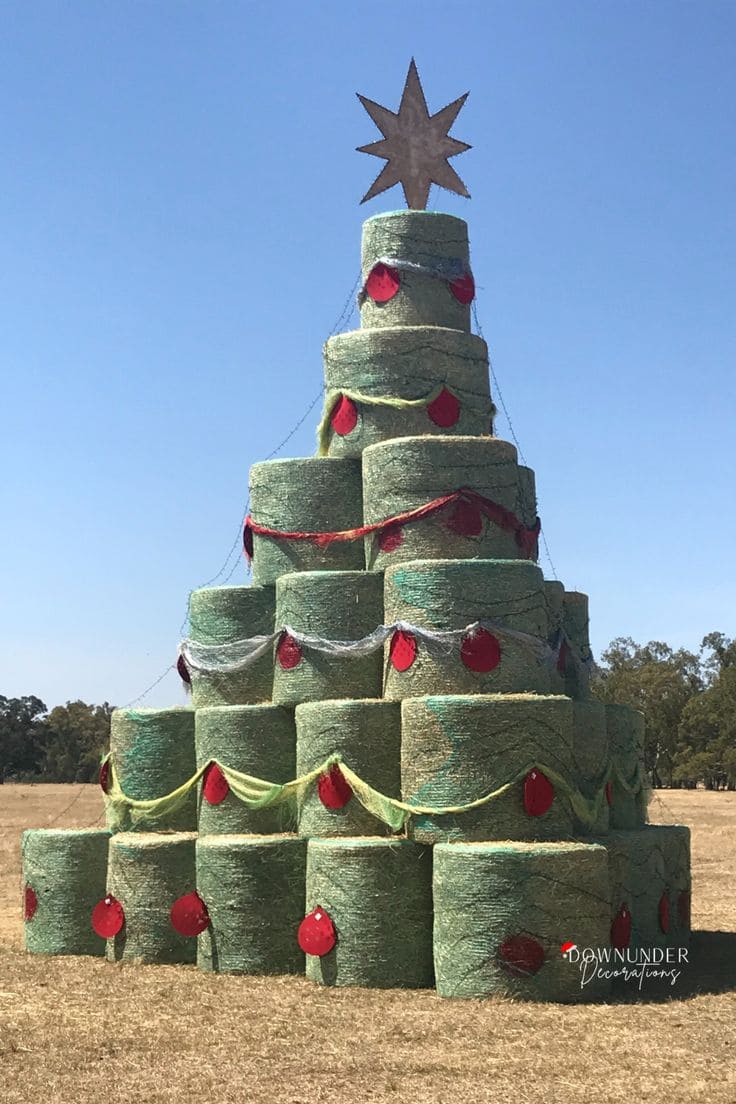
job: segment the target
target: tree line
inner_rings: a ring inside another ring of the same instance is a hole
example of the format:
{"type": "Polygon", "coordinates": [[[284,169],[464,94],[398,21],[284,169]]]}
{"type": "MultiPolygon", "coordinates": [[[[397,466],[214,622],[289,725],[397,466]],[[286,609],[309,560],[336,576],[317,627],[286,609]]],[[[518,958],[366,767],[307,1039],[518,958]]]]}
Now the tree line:
{"type": "MultiPolygon", "coordinates": [[[[707,789],[736,789],[736,642],[718,631],[705,636],[697,653],[656,641],[641,645],[628,638],[616,638],[605,650],[592,681],[592,694],[601,701],[628,704],[642,711],[646,717],[645,766],[654,787],[693,787],[702,783],[707,789]]],[[[49,709],[38,697],[8,698],[0,695],[0,782],[85,782],[97,780],[100,761],[109,744],[111,704],[91,705],[79,700],[49,709]]]]}

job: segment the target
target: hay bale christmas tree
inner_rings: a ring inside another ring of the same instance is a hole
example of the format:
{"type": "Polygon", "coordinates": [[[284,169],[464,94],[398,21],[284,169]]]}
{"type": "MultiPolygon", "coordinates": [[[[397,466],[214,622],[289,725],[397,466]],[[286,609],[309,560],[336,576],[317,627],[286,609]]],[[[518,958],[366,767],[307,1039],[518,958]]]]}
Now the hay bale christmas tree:
{"type": "Polygon", "coordinates": [[[574,941],[605,950],[684,943],[690,928],[689,832],[646,826],[642,718],[631,709],[589,700],[588,597],[545,578],[536,563],[539,530],[534,472],[518,463],[515,446],[494,437],[486,345],[469,330],[474,289],[466,224],[461,218],[425,210],[431,181],[467,195],[448,158],[468,147],[447,135],[464,97],[431,118],[412,62],[398,115],[362,100],[385,138],[364,149],[388,160],[366,199],[401,181],[410,209],[373,216],[363,226],[361,329],[329,339],[324,351],[325,395],[316,456],[255,464],[244,540],[253,586],[202,588],[190,596],[190,636],[180,647],[178,670],[194,696],[191,708],[116,712],[110,753],[100,770],[111,833],[29,833],[25,845],[26,946],[35,953],[103,953],[114,959],[194,963],[207,971],[270,974],[302,972],[321,985],[432,986],[445,998],[505,996],[554,1001],[606,998],[607,983],[583,988],[565,950],[574,941]]]}

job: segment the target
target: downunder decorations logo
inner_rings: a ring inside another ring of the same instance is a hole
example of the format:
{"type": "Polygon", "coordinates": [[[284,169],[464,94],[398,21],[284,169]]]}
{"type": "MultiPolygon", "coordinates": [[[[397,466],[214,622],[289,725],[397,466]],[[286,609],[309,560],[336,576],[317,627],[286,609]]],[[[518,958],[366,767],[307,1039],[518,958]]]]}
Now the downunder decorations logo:
{"type": "Polygon", "coordinates": [[[653,980],[664,981],[674,986],[688,964],[688,951],[686,947],[645,947],[618,949],[610,947],[581,947],[569,940],[560,946],[561,956],[580,971],[580,984],[582,989],[595,979],[611,980],[616,979],[636,983],[639,989],[643,988],[645,981],[653,980]]]}

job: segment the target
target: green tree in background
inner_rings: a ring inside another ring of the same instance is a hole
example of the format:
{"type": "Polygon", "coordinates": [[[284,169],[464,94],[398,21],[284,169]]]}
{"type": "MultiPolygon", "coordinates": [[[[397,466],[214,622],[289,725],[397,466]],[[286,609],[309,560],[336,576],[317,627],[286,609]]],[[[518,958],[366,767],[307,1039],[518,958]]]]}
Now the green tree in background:
{"type": "Polygon", "coordinates": [[[100,760],[109,743],[111,707],[107,702],[100,706],[88,705],[80,700],[53,708],[45,719],[45,744],[40,773],[44,780],[59,782],[84,782],[96,780],[99,770],[100,760]]]}
{"type": "Polygon", "coordinates": [[[677,749],[674,761],[673,782],[693,786],[702,780],[708,789],[736,789],[736,642],[719,633],[712,633],[704,638],[701,649],[702,665],[706,682],[704,691],[690,700],[684,709],[679,727],[677,749]]]}
{"type": "Polygon", "coordinates": [[[47,710],[46,705],[37,697],[8,698],[0,694],[0,784],[6,781],[35,776],[39,770],[43,755],[45,729],[43,722],[43,717],[47,710]]]}

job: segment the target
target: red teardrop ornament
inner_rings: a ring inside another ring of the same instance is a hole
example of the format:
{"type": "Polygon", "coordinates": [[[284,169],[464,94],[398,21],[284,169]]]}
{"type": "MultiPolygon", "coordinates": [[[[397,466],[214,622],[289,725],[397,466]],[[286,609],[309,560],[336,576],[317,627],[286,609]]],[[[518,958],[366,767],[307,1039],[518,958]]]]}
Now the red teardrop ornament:
{"type": "Polygon", "coordinates": [[[531,816],[542,816],[548,811],[554,801],[554,787],[547,777],[539,770],[533,769],[525,777],[523,787],[523,802],[526,813],[531,816]]]}
{"type": "Polygon", "coordinates": [[[93,930],[104,939],[112,938],[122,930],[125,922],[125,917],[122,904],[115,898],[109,894],[94,907],[91,919],[93,930]]]}
{"type": "Polygon", "coordinates": [[[461,405],[457,397],[445,388],[440,393],[427,407],[428,416],[433,423],[441,427],[450,427],[456,424],[460,415],[461,405]]]}
{"type": "Polygon", "coordinates": [[[210,919],[205,905],[198,893],[192,892],[177,899],[172,906],[170,912],[171,924],[178,933],[190,937],[194,937],[206,930],[210,923],[210,919]]]}
{"type": "Polygon", "coordinates": [[[378,541],[378,546],[381,551],[390,553],[396,550],[403,544],[404,538],[403,528],[399,525],[391,525],[379,532],[378,541]]]}
{"type": "Polygon", "coordinates": [[[556,667],[558,672],[563,675],[566,673],[567,662],[570,651],[567,641],[563,640],[560,646],[558,654],[556,667]]]}
{"type": "Polygon", "coordinates": [[[358,411],[357,407],[353,401],[345,395],[341,395],[337,400],[333,407],[330,418],[330,422],[333,430],[340,436],[348,436],[355,428],[358,421],[358,411]]]}
{"type": "Polygon", "coordinates": [[[689,891],[685,890],[678,895],[678,915],[680,923],[685,929],[690,929],[691,925],[691,895],[689,891]]]}
{"type": "Polygon", "coordinates": [[[466,305],[471,303],[475,296],[475,291],[474,278],[470,272],[466,272],[463,276],[450,282],[449,286],[451,291],[455,297],[461,304],[466,305]]]}
{"type": "Polygon", "coordinates": [[[36,894],[32,887],[26,885],[24,893],[24,920],[29,923],[33,918],[36,912],[38,904],[38,899],[36,894]]]}
{"type": "Polygon", "coordinates": [[[614,949],[624,949],[628,947],[630,943],[632,931],[632,918],[628,907],[624,904],[620,909],[613,921],[611,928],[611,942],[614,949]]]}
{"type": "Polygon", "coordinates": [[[110,760],[106,758],[100,766],[99,777],[99,783],[101,788],[105,794],[109,793],[111,781],[111,773],[110,760]]]}
{"type": "Polygon", "coordinates": [[[375,265],[369,274],[364,287],[366,293],[375,303],[385,303],[394,297],[400,288],[400,280],[397,270],[380,263],[375,265]]]}
{"type": "Polygon", "coordinates": [[[311,913],[304,918],[298,929],[297,938],[300,948],[304,953],[320,957],[330,952],[336,944],[336,934],[334,925],[330,916],[318,905],[311,913]]]}
{"type": "Polygon", "coordinates": [[[464,499],[460,499],[455,504],[447,522],[448,527],[459,536],[474,537],[479,536],[483,529],[483,516],[477,505],[464,499]]]}
{"type": "Polygon", "coordinates": [[[277,658],[280,665],[284,670],[290,670],[296,667],[301,662],[303,655],[301,647],[295,639],[287,633],[283,633],[279,641],[277,648],[277,658]]]}
{"type": "Polygon", "coordinates": [[[206,768],[202,780],[202,795],[209,805],[218,805],[225,799],[230,791],[229,785],[221,769],[217,763],[211,762],[206,768]]]}
{"type": "Polygon", "coordinates": [[[191,677],[183,655],[180,654],[177,660],[176,667],[178,674],[186,686],[191,686],[191,677]]]}
{"type": "Polygon", "coordinates": [[[605,786],[605,795],[608,806],[612,806],[613,802],[613,785],[611,781],[608,781],[605,786]]]}
{"type": "Polygon", "coordinates": [[[400,672],[405,672],[412,666],[416,658],[418,649],[417,641],[414,635],[403,630],[396,630],[392,637],[389,652],[389,659],[394,669],[400,672]]]}
{"type": "Polygon", "coordinates": [[[342,773],[338,765],[334,764],[327,773],[322,774],[318,780],[317,786],[319,799],[327,809],[341,809],[350,801],[353,795],[353,791],[342,773]]]}
{"type": "Polygon", "coordinates": [[[248,520],[245,524],[243,534],[243,543],[245,555],[249,562],[252,561],[254,553],[254,548],[253,531],[248,520]]]}
{"type": "Polygon", "coordinates": [[[660,928],[665,935],[669,931],[670,925],[670,906],[669,897],[665,891],[660,898],[658,906],[658,915],[660,928]]]}
{"type": "Polygon", "coordinates": [[[464,665],[470,670],[480,673],[486,673],[497,667],[501,660],[501,648],[498,639],[482,627],[464,637],[461,647],[461,658],[464,665]]]}
{"type": "Polygon", "coordinates": [[[515,976],[526,977],[536,974],[544,963],[545,955],[543,947],[533,938],[523,935],[517,935],[506,940],[498,949],[499,960],[504,969],[515,976]]]}

